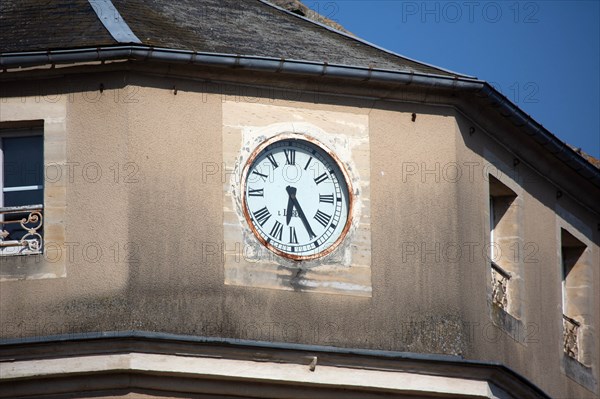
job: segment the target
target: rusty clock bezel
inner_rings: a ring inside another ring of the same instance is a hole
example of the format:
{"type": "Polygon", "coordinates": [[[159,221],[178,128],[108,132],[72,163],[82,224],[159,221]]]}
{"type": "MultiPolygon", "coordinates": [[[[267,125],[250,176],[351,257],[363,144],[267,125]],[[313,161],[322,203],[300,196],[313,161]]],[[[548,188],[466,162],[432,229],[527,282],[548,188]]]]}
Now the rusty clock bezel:
{"type": "Polygon", "coordinates": [[[295,261],[306,261],[321,258],[330,254],[336,249],[346,237],[352,224],[354,201],[355,203],[351,179],[344,165],[334,152],[314,137],[303,134],[286,132],[274,136],[264,141],[255,148],[246,162],[242,171],[241,178],[241,184],[242,208],[245,220],[254,235],[262,245],[272,252],[287,259],[295,261]],[[254,225],[248,208],[246,192],[246,183],[249,170],[258,156],[269,146],[277,142],[287,140],[293,140],[304,141],[316,146],[326,153],[335,163],[341,172],[348,194],[348,213],[345,225],[341,233],[334,243],[325,249],[317,253],[308,255],[297,255],[288,253],[276,248],[265,240],[254,225]]]}

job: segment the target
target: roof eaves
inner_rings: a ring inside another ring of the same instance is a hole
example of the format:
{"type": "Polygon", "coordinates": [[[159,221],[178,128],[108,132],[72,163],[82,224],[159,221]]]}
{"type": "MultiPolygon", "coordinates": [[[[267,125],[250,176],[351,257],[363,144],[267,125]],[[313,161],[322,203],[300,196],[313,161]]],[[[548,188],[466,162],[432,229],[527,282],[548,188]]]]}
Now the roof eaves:
{"type": "Polygon", "coordinates": [[[0,54],[0,69],[23,67],[38,65],[116,60],[130,60],[134,61],[149,60],[215,67],[227,67],[266,72],[285,73],[315,76],[325,76],[338,79],[358,80],[364,82],[407,84],[439,89],[465,91],[472,93],[490,101],[489,105],[534,139],[555,156],[597,187],[600,187],[600,170],[580,154],[573,150],[508,99],[487,82],[475,79],[452,76],[370,68],[344,65],[337,65],[321,62],[279,59],[275,58],[212,53],[202,53],[185,50],[126,45],[105,47],[36,52],[12,53],[0,54]]]}
{"type": "Polygon", "coordinates": [[[574,150],[533,118],[522,110],[505,96],[487,82],[482,82],[485,83],[480,92],[483,97],[489,98],[493,106],[498,108],[498,112],[503,116],[510,119],[515,126],[520,127],[537,142],[545,148],[556,157],[566,163],[573,169],[600,188],[600,170],[591,162],[582,155],[574,150]]]}
{"type": "Polygon", "coordinates": [[[123,44],[83,48],[62,49],[43,51],[14,52],[0,53],[0,69],[39,66],[47,64],[57,64],[126,59],[136,61],[149,59],[202,65],[242,67],[249,70],[262,70],[266,71],[326,75],[338,78],[346,78],[356,80],[388,82],[397,81],[399,76],[405,76],[403,83],[417,83],[428,79],[434,79],[437,85],[444,87],[453,87],[461,82],[483,82],[472,78],[395,69],[378,68],[295,59],[287,59],[271,57],[236,54],[199,52],[189,50],[154,47],[142,44],[138,45],[123,44]]]}

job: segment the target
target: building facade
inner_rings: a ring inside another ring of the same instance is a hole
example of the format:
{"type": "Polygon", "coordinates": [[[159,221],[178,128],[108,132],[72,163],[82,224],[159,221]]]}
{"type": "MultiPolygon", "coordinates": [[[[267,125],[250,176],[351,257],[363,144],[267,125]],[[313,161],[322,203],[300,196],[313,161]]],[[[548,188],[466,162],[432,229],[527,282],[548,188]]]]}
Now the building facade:
{"type": "Polygon", "coordinates": [[[2,140],[2,233],[0,265],[0,397],[317,397],[598,398],[600,298],[600,171],[483,81],[401,57],[265,2],[180,1],[170,3],[131,1],[2,2],[0,135],[2,140]]]}

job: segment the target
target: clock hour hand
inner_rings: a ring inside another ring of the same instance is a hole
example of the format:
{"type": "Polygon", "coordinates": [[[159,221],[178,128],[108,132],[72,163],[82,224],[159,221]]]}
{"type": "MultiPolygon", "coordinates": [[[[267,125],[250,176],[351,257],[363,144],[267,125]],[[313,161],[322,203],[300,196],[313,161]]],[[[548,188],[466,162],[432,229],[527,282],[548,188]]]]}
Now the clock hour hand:
{"type": "MultiPolygon", "coordinates": [[[[286,190],[288,192],[289,198],[293,205],[297,209],[299,217],[300,217],[302,222],[308,233],[310,238],[316,237],[304,213],[297,200],[296,195],[296,188],[287,185],[286,190]]],[[[288,210],[289,208],[289,202],[288,204],[288,210]]],[[[288,213],[289,216],[292,213],[288,213]]],[[[291,217],[287,216],[289,218],[291,217]]]]}

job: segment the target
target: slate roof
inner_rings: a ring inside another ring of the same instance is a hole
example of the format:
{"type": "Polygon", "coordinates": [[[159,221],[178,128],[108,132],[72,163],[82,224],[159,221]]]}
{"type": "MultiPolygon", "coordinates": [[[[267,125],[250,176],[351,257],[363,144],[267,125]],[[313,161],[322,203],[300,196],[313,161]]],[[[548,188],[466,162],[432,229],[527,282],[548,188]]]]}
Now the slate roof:
{"type": "Polygon", "coordinates": [[[87,0],[1,0],[0,5],[0,53],[7,52],[15,52],[97,46],[103,44],[117,44],[100,21],[87,0]]]}
{"type": "MultiPolygon", "coordinates": [[[[462,76],[390,53],[371,45],[258,0],[170,0],[113,0],[113,4],[143,45],[203,52],[269,57],[320,62],[448,76],[462,76]]],[[[88,1],[82,0],[3,0],[0,4],[0,52],[18,52],[106,46],[118,44],[102,25],[88,1]]]]}

